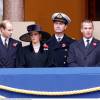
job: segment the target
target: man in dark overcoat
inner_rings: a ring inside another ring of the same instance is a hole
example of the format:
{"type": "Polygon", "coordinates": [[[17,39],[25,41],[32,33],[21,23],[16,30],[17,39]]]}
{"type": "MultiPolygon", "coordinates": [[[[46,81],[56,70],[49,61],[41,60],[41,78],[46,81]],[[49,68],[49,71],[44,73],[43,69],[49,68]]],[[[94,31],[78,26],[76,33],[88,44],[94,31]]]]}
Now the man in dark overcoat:
{"type": "Polygon", "coordinates": [[[16,61],[17,55],[21,48],[21,42],[18,41],[12,38],[11,37],[13,30],[12,23],[10,21],[6,20],[5,20],[1,22],[0,25],[0,34],[1,32],[0,37],[0,68],[15,68],[16,66],[16,61]]]}
{"type": "Polygon", "coordinates": [[[69,54],[68,60],[69,66],[76,67],[89,67],[96,66],[100,66],[100,41],[94,38],[93,35],[94,26],[92,21],[90,20],[84,20],[81,24],[81,31],[83,34],[83,38],[78,41],[75,42],[70,45],[69,54]]]}
{"type": "Polygon", "coordinates": [[[66,35],[65,33],[65,29],[66,30],[68,26],[71,21],[71,20],[66,14],[59,12],[58,13],[54,13],[52,16],[52,18],[54,29],[54,34],[47,42],[48,47],[51,52],[51,61],[52,59],[51,63],[52,62],[51,66],[58,67],[67,67],[68,65],[67,61],[68,53],[69,46],[74,40],[66,35]]]}

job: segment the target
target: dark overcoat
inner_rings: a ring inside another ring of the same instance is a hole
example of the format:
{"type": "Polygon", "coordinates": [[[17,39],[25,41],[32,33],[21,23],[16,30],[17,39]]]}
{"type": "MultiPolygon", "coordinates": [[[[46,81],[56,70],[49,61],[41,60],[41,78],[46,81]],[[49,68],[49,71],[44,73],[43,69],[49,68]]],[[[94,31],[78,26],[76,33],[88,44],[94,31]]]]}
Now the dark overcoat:
{"type": "Polygon", "coordinates": [[[80,41],[75,42],[70,45],[69,54],[68,60],[69,66],[76,66],[77,68],[77,66],[81,67],[85,66],[85,67],[100,66],[100,41],[96,39],[93,38],[93,39],[89,47],[90,48],[87,48],[85,47],[83,39],[79,40],[80,41]]]}
{"type": "Polygon", "coordinates": [[[27,68],[29,68],[34,67],[32,68],[39,67],[48,67],[50,62],[48,61],[49,57],[48,48],[44,48],[44,44],[43,46],[42,42],[38,53],[35,53],[34,49],[33,48],[32,43],[29,44],[31,45],[24,46],[19,54],[17,65],[17,66],[27,68]]]}
{"type": "Polygon", "coordinates": [[[15,68],[16,66],[16,61],[17,55],[22,45],[20,44],[22,43],[14,39],[10,38],[9,41],[7,49],[3,44],[2,39],[1,41],[1,36],[0,38],[0,68],[15,68]]]}
{"type": "Polygon", "coordinates": [[[64,35],[63,39],[59,42],[58,43],[55,37],[56,36],[53,36],[48,40],[46,44],[48,45],[51,55],[50,53],[51,56],[51,61],[52,59],[51,64],[51,66],[58,67],[63,67],[68,66],[67,60],[68,54],[69,45],[74,41],[74,40],[69,37],[65,35],[64,35]]]}

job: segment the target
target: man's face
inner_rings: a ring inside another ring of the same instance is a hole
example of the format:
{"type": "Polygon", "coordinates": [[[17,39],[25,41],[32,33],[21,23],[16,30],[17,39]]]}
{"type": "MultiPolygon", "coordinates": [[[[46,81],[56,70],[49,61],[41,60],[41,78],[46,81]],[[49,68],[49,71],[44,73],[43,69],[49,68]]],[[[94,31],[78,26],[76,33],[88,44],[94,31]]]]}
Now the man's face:
{"type": "Polygon", "coordinates": [[[6,38],[10,38],[12,34],[13,31],[12,24],[8,23],[6,23],[6,28],[4,29],[5,28],[1,28],[1,31],[2,35],[6,38]]]}
{"type": "Polygon", "coordinates": [[[37,32],[32,32],[31,35],[32,44],[33,42],[34,44],[40,42],[41,38],[41,34],[40,34],[37,32]]]}
{"type": "Polygon", "coordinates": [[[63,22],[55,21],[54,24],[54,29],[55,33],[59,34],[64,32],[66,30],[67,26],[67,24],[66,26],[63,22]]]}
{"type": "Polygon", "coordinates": [[[93,32],[94,28],[92,23],[89,23],[83,22],[81,29],[81,33],[82,32],[84,37],[87,38],[91,38],[93,36],[93,32]]]}

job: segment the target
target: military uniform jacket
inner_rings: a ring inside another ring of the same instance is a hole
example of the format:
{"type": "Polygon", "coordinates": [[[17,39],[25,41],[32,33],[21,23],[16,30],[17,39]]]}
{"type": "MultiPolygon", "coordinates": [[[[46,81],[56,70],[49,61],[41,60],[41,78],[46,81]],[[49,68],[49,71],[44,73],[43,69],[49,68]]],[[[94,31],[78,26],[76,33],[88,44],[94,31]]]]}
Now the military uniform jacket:
{"type": "Polygon", "coordinates": [[[48,58],[49,53],[48,52],[48,48],[44,48],[42,44],[41,45],[38,53],[35,53],[33,47],[31,43],[30,45],[23,47],[21,51],[23,52],[19,53],[20,54],[18,58],[19,61],[17,62],[17,66],[28,68],[35,67],[44,67],[48,66],[48,62],[49,56],[48,58]]]}
{"type": "Polygon", "coordinates": [[[49,47],[51,58],[51,66],[60,67],[69,66],[67,64],[67,60],[69,45],[75,40],[73,40],[67,36],[65,34],[63,38],[59,43],[58,43],[55,37],[56,36],[52,36],[47,42],[48,47],[49,47]]]}
{"type": "Polygon", "coordinates": [[[85,67],[90,66],[90,67],[95,66],[100,66],[100,41],[96,39],[92,38],[94,39],[92,40],[90,45],[88,49],[85,47],[83,39],[80,40],[71,44],[69,51],[69,55],[68,60],[69,66],[80,66],[78,67],[87,66],[85,67]]]}
{"type": "Polygon", "coordinates": [[[16,65],[16,60],[17,54],[19,51],[21,47],[21,42],[18,41],[11,38],[10,37],[7,49],[3,44],[1,38],[0,39],[0,68],[4,68],[15,67],[16,65]]]}

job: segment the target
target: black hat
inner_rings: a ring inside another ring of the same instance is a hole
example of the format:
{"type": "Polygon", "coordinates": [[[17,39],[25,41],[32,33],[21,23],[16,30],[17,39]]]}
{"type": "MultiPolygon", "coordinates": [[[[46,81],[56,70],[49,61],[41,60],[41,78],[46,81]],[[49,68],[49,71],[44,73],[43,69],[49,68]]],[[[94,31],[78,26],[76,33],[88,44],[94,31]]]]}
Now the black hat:
{"type": "Polygon", "coordinates": [[[71,20],[66,14],[59,12],[58,13],[54,13],[52,16],[52,20],[55,22],[56,21],[60,21],[66,24],[68,24],[72,21],[71,20]]]}
{"type": "Polygon", "coordinates": [[[42,31],[41,27],[40,26],[36,24],[32,24],[32,25],[27,26],[27,29],[28,33],[26,33],[19,37],[21,38],[18,38],[22,41],[29,42],[31,42],[31,37],[30,36],[31,32],[39,32],[42,36],[42,40],[44,41],[50,38],[50,34],[46,32],[42,31]]]}

